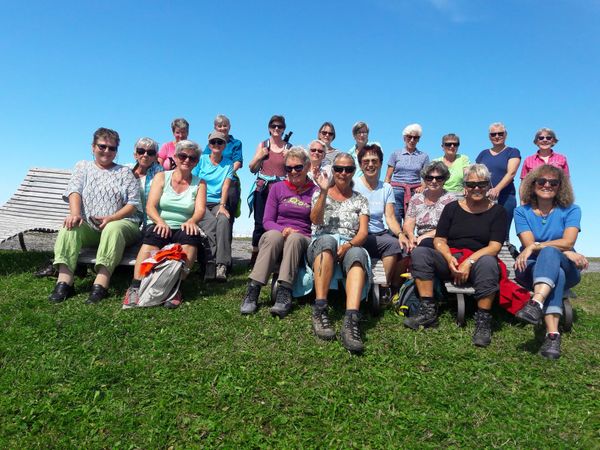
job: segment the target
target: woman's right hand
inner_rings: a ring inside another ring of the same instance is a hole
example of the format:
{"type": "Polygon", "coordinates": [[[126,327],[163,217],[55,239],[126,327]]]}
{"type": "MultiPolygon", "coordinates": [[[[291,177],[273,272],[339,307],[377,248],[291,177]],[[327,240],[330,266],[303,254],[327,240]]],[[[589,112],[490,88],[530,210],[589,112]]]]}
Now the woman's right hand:
{"type": "Polygon", "coordinates": [[[76,227],[80,226],[83,221],[83,218],[78,214],[68,214],[64,220],[63,225],[69,230],[70,230],[76,227]]]}
{"type": "Polygon", "coordinates": [[[155,224],[153,231],[157,234],[164,239],[168,238],[171,234],[171,230],[169,226],[164,221],[160,221],[162,222],[155,224]]]}
{"type": "Polygon", "coordinates": [[[317,184],[317,185],[321,190],[322,191],[328,191],[328,190],[330,186],[330,181],[331,181],[328,175],[327,171],[321,171],[318,175],[315,180],[317,184]]]}

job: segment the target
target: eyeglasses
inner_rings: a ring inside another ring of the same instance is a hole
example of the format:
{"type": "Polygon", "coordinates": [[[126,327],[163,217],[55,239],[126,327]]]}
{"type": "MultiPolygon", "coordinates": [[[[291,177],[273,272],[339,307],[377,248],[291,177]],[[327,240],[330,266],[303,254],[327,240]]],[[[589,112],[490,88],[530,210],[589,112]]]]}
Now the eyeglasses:
{"type": "Polygon", "coordinates": [[[136,153],[141,156],[145,154],[149,156],[156,156],[157,153],[156,150],[152,149],[136,148],[136,153]]]}
{"type": "Polygon", "coordinates": [[[539,136],[538,135],[537,140],[542,141],[551,141],[555,139],[551,136],[539,136]]]}
{"type": "Polygon", "coordinates": [[[271,124],[269,127],[269,128],[274,129],[279,129],[284,130],[285,128],[286,127],[281,124],[271,124]]]}
{"type": "Polygon", "coordinates": [[[445,179],[445,177],[440,175],[438,176],[428,175],[424,177],[425,181],[429,181],[430,182],[434,180],[437,181],[444,181],[445,179]]]}
{"type": "Polygon", "coordinates": [[[460,144],[456,142],[444,142],[444,147],[448,147],[448,148],[453,146],[455,147],[459,147],[460,144]]]}
{"type": "Polygon", "coordinates": [[[334,136],[334,133],[329,131],[322,130],[321,129],[320,134],[327,136],[334,136]]]}
{"type": "Polygon", "coordinates": [[[112,152],[116,152],[118,148],[117,146],[111,146],[104,144],[96,144],[96,145],[101,151],[105,151],[108,150],[112,152]]]}
{"type": "Polygon", "coordinates": [[[213,140],[209,140],[209,144],[211,145],[215,145],[219,146],[227,144],[226,143],[224,140],[220,139],[211,139],[213,140]]]}
{"type": "Polygon", "coordinates": [[[300,164],[300,165],[291,166],[285,165],[285,170],[287,173],[291,173],[293,171],[297,172],[301,172],[304,168],[304,165],[300,164]]]}
{"type": "Polygon", "coordinates": [[[313,153],[317,153],[321,154],[324,153],[324,150],[319,149],[315,148],[311,148],[310,151],[313,153]]]}
{"type": "Polygon", "coordinates": [[[466,188],[471,189],[479,188],[480,189],[484,189],[488,187],[490,182],[486,181],[476,181],[478,182],[472,181],[465,181],[464,184],[466,188]]]}
{"type": "Polygon", "coordinates": [[[196,155],[192,155],[184,153],[179,153],[175,155],[181,162],[183,162],[189,159],[190,162],[194,163],[198,161],[198,157],[196,155]]]}
{"type": "Polygon", "coordinates": [[[535,182],[538,186],[542,187],[548,184],[552,187],[556,187],[560,185],[560,180],[556,179],[549,179],[541,177],[536,179],[535,182]]]}
{"type": "Polygon", "coordinates": [[[358,135],[367,135],[370,133],[367,131],[359,131],[355,134],[358,135]]]}
{"type": "Polygon", "coordinates": [[[334,165],[333,167],[333,171],[337,173],[341,173],[344,172],[349,174],[354,173],[354,171],[357,169],[353,166],[340,166],[334,165]]]}
{"type": "Polygon", "coordinates": [[[362,165],[367,166],[371,164],[376,165],[381,161],[377,158],[372,158],[374,159],[362,159],[361,162],[362,165]]]}
{"type": "Polygon", "coordinates": [[[405,139],[409,140],[413,140],[418,141],[420,138],[420,136],[417,136],[407,135],[406,134],[405,139]]]}
{"type": "Polygon", "coordinates": [[[491,132],[488,134],[492,137],[503,137],[505,134],[505,132],[491,132]]]}

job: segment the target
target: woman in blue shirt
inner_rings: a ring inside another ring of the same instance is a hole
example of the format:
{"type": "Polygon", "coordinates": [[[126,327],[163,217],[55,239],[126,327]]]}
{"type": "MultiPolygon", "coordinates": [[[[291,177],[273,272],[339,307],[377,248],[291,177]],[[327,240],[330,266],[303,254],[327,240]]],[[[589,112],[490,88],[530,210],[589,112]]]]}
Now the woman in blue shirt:
{"type": "Polygon", "coordinates": [[[588,262],[584,256],[575,252],[574,247],[580,228],[581,210],[574,202],[573,192],[569,179],[561,169],[548,165],[543,165],[528,174],[523,182],[522,193],[522,205],[515,210],[515,220],[516,230],[522,245],[522,250],[515,262],[516,278],[521,284],[534,291],[530,301],[515,315],[519,320],[537,325],[544,316],[546,335],[539,352],[544,358],[555,359],[560,358],[560,334],[558,330],[559,319],[563,308],[563,294],[565,289],[575,286],[580,280],[580,271],[588,266],[588,262]]]}

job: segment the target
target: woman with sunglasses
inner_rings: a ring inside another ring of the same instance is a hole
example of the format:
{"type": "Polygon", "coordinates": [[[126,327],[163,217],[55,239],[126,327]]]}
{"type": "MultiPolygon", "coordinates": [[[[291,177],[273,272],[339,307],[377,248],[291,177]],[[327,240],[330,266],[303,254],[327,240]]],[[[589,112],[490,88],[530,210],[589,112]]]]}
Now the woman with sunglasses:
{"type": "MultiPolygon", "coordinates": [[[[148,224],[145,228],[141,247],[137,255],[132,283],[126,292],[123,304],[125,308],[135,307],[139,302],[139,290],[142,278],[140,271],[141,265],[144,260],[150,257],[152,253],[171,243],[181,244],[186,257],[186,267],[181,278],[185,278],[196,260],[198,249],[202,244],[202,237],[198,223],[202,218],[205,212],[206,198],[206,183],[197,176],[192,175],[192,171],[198,163],[200,152],[199,146],[194,141],[182,140],[177,143],[174,156],[177,165],[174,170],[159,173],[155,176],[150,189],[147,205],[148,224]]],[[[179,307],[182,301],[181,293],[179,290],[174,298],[164,303],[165,307],[173,309],[179,307]]]]}
{"type": "Polygon", "coordinates": [[[446,191],[454,193],[458,197],[462,197],[464,187],[463,182],[464,170],[470,163],[469,157],[463,154],[459,154],[458,151],[460,144],[460,140],[459,136],[453,133],[443,135],[442,142],[442,147],[444,155],[433,160],[443,162],[449,171],[449,175],[443,187],[446,191]]]}
{"type": "Polygon", "coordinates": [[[491,343],[491,307],[499,287],[500,271],[496,257],[501,249],[506,227],[506,210],[488,198],[487,193],[490,188],[491,175],[485,165],[473,164],[464,169],[465,199],[447,204],[443,210],[437,225],[433,248],[418,245],[412,252],[412,275],[415,280],[420,300],[418,314],[404,319],[404,325],[415,330],[421,327],[437,327],[437,307],[433,294],[434,275],[445,281],[452,279],[458,286],[470,282],[473,287],[478,310],[475,314],[476,324],[472,340],[475,346],[486,347],[491,343]]]}
{"type": "Polygon", "coordinates": [[[214,278],[218,281],[223,282],[227,281],[227,273],[232,264],[231,252],[232,226],[231,216],[235,212],[229,210],[227,202],[229,189],[234,178],[233,164],[223,158],[222,153],[226,145],[226,135],[214,130],[209,136],[208,145],[211,150],[211,155],[203,155],[193,173],[206,182],[206,211],[200,223],[201,228],[207,234],[208,244],[205,260],[206,266],[205,279],[210,280],[214,278]]]}
{"type": "Polygon", "coordinates": [[[326,152],[326,145],[323,141],[319,140],[314,140],[309,144],[309,148],[310,168],[308,174],[309,179],[313,181],[317,178],[321,171],[326,170],[331,171],[330,165],[329,165],[324,161],[324,157],[326,152]]]}
{"type": "Polygon", "coordinates": [[[144,213],[142,225],[146,225],[146,203],[150,190],[151,183],[155,175],[159,172],[164,171],[163,167],[157,161],[158,143],[152,139],[147,137],[142,137],[136,142],[134,148],[134,157],[136,162],[132,169],[134,176],[139,180],[140,186],[140,197],[144,213]]]}
{"type": "Polygon", "coordinates": [[[331,144],[335,140],[336,134],[334,125],[330,122],[324,122],[320,127],[318,133],[317,138],[326,144],[326,151],[324,159],[326,165],[332,165],[335,157],[338,152],[331,144]]]}
{"type": "Polygon", "coordinates": [[[405,210],[412,194],[423,190],[420,180],[420,172],[429,162],[429,156],[416,148],[422,134],[422,127],[418,124],[411,124],[404,128],[403,135],[405,146],[403,150],[398,150],[391,155],[388,161],[388,166],[385,178],[385,182],[389,183],[394,187],[395,203],[395,212],[398,223],[402,223],[404,218],[405,210]]]}
{"type": "Polygon", "coordinates": [[[398,288],[401,282],[399,261],[403,253],[401,243],[403,236],[400,225],[396,219],[394,211],[395,198],[391,185],[380,181],[380,174],[383,161],[383,152],[377,144],[368,144],[361,148],[357,156],[359,163],[362,168],[363,175],[357,181],[355,189],[368,200],[369,210],[368,236],[363,246],[372,258],[382,259],[387,283],[380,286],[381,303],[386,304],[391,300],[392,290],[398,288]],[[389,230],[384,228],[386,223],[389,230]]]}
{"type": "Polygon", "coordinates": [[[56,303],[61,302],[74,295],[73,276],[81,247],[98,246],[94,269],[97,275],[86,303],[95,304],[108,296],[108,287],[112,273],[121,260],[125,247],[136,242],[140,235],[139,225],[142,217],[139,185],[130,168],[114,163],[120,140],[119,135],[116,131],[100,127],[94,134],[92,146],[93,161],[81,161],[76,166],[63,197],[69,204],[69,213],[64,221],[64,227],[59,231],[54,250],[54,265],[58,272],[58,281],[48,299],[56,303]]]}
{"type": "Polygon", "coordinates": [[[283,180],[285,176],[284,161],[285,153],[292,145],[282,138],[287,126],[283,115],[273,115],[269,121],[268,126],[270,137],[258,145],[254,156],[249,164],[250,172],[257,175],[256,181],[251,188],[248,203],[250,210],[250,214],[254,213],[254,229],[252,237],[252,254],[249,266],[253,266],[258,254],[258,244],[265,231],[263,224],[264,210],[271,184],[283,180]]]}
{"type": "Polygon", "coordinates": [[[422,193],[418,193],[411,197],[403,226],[403,231],[400,235],[400,241],[403,248],[411,253],[416,246],[424,246],[432,248],[438,222],[443,210],[447,204],[456,200],[456,194],[445,191],[444,187],[450,176],[450,172],[444,163],[440,161],[433,161],[421,170],[421,176],[426,187],[422,193]]]}
{"type": "Polygon", "coordinates": [[[514,183],[514,178],[517,172],[521,159],[520,151],[516,148],[508,147],[505,143],[507,136],[507,131],[505,126],[501,122],[491,123],[489,130],[489,138],[492,144],[491,148],[482,151],[476,158],[476,163],[485,165],[491,173],[491,183],[492,187],[488,190],[488,196],[491,200],[496,201],[507,211],[507,226],[504,241],[508,242],[510,229],[516,204],[516,191],[514,183]]]}
{"type": "Polygon", "coordinates": [[[536,325],[544,321],[546,330],[545,338],[539,352],[542,356],[549,359],[558,359],[560,355],[561,336],[558,330],[559,321],[563,308],[563,295],[565,290],[574,286],[581,280],[580,271],[588,267],[588,261],[584,256],[575,252],[574,247],[580,230],[581,210],[574,202],[574,196],[570,181],[564,170],[547,164],[536,168],[528,174],[522,184],[522,205],[515,210],[515,220],[516,230],[522,245],[521,252],[515,262],[516,278],[519,283],[533,291],[532,297],[516,315],[519,320],[536,325]]]}
{"type": "Polygon", "coordinates": [[[310,242],[311,230],[310,212],[312,195],[318,189],[307,176],[310,167],[309,156],[302,147],[293,147],[286,153],[285,160],[286,180],[275,184],[270,189],[265,209],[263,224],[266,230],[259,242],[259,252],[248,282],[247,292],[240,309],[242,314],[254,314],[257,310],[261,287],[265,285],[274,269],[279,265],[278,286],[275,303],[270,312],[281,319],[288,315],[292,308],[292,287],[307,248],[310,242]]]}
{"type": "Polygon", "coordinates": [[[174,138],[175,139],[162,145],[158,154],[158,162],[162,165],[165,170],[173,170],[177,166],[174,157],[177,142],[188,139],[189,129],[189,124],[185,118],[177,118],[172,121],[171,126],[174,138]]]}
{"type": "MultiPolygon", "coordinates": [[[[569,169],[566,156],[552,151],[558,140],[555,133],[551,128],[541,128],[536,132],[533,143],[539,147],[536,153],[525,158],[520,175],[521,182],[532,170],[542,165],[547,164],[557,167],[565,172],[566,175],[569,176],[569,169]]],[[[521,183],[520,194],[520,198],[522,198],[524,185],[525,184],[521,183]]]]}
{"type": "Polygon", "coordinates": [[[321,173],[317,179],[319,190],[313,194],[310,218],[313,224],[313,239],[307,251],[307,261],[311,265],[314,275],[314,284],[316,297],[312,313],[312,328],[317,337],[326,340],[335,340],[336,333],[329,319],[327,299],[330,286],[338,264],[345,278],[346,286],[346,311],[341,333],[342,345],[349,351],[359,353],[364,349],[359,327],[359,308],[363,290],[367,280],[367,269],[369,265],[369,257],[363,246],[368,234],[369,208],[367,199],[353,189],[352,177],[356,169],[354,158],[347,153],[339,152],[333,162],[333,186],[326,172],[321,173]]]}

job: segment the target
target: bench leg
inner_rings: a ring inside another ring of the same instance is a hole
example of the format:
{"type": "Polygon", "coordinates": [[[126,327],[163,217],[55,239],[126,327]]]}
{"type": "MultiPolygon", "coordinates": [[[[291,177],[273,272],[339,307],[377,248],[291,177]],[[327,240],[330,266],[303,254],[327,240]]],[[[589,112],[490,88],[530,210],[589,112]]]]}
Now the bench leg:
{"type": "Polygon", "coordinates": [[[271,296],[271,302],[274,304],[276,300],[276,296],[278,285],[278,273],[273,273],[272,275],[271,288],[271,293],[270,298],[271,296]]]}
{"type": "Polygon", "coordinates": [[[563,298],[563,308],[564,316],[563,331],[568,332],[572,331],[573,319],[573,310],[569,298],[563,298]]]}
{"type": "Polygon", "coordinates": [[[21,248],[23,252],[27,251],[26,244],[25,246],[24,236],[22,232],[21,231],[18,235],[18,237],[19,243],[21,248]]]}
{"type": "Polygon", "coordinates": [[[370,294],[371,294],[371,310],[374,315],[376,315],[380,314],[382,309],[381,307],[380,290],[380,286],[377,284],[373,284],[370,294]]]}
{"type": "Polygon", "coordinates": [[[466,322],[465,319],[465,312],[466,308],[465,295],[461,293],[457,293],[456,295],[457,299],[457,309],[456,322],[458,326],[463,327],[464,327],[466,322]]]}

